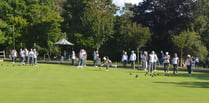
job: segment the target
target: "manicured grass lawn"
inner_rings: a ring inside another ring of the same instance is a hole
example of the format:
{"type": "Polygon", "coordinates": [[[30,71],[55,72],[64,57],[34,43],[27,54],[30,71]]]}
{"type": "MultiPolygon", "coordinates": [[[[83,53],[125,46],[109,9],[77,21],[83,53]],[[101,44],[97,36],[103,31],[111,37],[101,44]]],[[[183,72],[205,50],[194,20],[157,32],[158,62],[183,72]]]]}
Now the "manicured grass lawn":
{"type": "Polygon", "coordinates": [[[12,64],[7,62],[0,66],[0,103],[207,103],[209,100],[209,74],[205,73],[194,73],[190,77],[186,75],[186,72],[181,72],[177,75],[164,76],[161,70],[156,72],[161,74],[157,77],[145,76],[144,77],[145,71],[140,71],[128,69],[115,68],[111,68],[110,71],[106,72],[104,67],[100,69],[95,67],[90,67],[78,68],[74,66],[67,65],[47,64],[39,64],[37,67],[33,66],[12,66],[12,64]],[[134,77],[139,74],[138,78],[134,77]],[[132,75],[129,73],[132,72],[132,75]]]}

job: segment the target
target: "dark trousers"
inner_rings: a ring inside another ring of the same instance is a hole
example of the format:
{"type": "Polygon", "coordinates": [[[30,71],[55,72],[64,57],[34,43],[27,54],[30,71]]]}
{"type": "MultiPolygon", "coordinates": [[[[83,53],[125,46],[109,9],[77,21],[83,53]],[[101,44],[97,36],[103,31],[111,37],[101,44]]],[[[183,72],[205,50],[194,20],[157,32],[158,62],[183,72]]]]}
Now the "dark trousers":
{"type": "Polygon", "coordinates": [[[83,58],[79,59],[78,67],[79,66],[84,66],[85,64],[85,62],[83,58]]]}
{"type": "Polygon", "coordinates": [[[125,60],[123,62],[123,66],[126,67],[128,62],[129,61],[125,60]]]}
{"type": "Polygon", "coordinates": [[[178,71],[177,64],[173,64],[173,71],[174,75],[176,73],[178,73],[178,71]]]}
{"type": "Polygon", "coordinates": [[[75,59],[72,59],[72,65],[75,65],[75,59]]]}
{"type": "Polygon", "coordinates": [[[154,66],[154,62],[149,62],[149,66],[148,73],[152,73],[153,71],[154,66]]]}
{"type": "Polygon", "coordinates": [[[24,57],[21,57],[21,63],[24,63],[25,59],[24,57]]]}
{"type": "Polygon", "coordinates": [[[169,63],[164,63],[164,71],[165,73],[169,71],[169,63]]]}
{"type": "Polygon", "coordinates": [[[188,74],[191,74],[191,65],[187,65],[187,68],[188,74]]]}
{"type": "Polygon", "coordinates": [[[28,56],[25,56],[25,62],[28,63],[28,56]]]}
{"type": "Polygon", "coordinates": [[[32,57],[28,57],[28,64],[33,65],[34,65],[34,58],[32,57]]]}

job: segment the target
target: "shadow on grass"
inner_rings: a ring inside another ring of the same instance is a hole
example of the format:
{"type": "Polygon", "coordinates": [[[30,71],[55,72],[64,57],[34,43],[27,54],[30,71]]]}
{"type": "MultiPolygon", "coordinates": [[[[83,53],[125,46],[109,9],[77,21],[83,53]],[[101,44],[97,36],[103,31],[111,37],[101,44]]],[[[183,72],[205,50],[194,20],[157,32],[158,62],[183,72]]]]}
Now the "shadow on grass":
{"type": "MultiPolygon", "coordinates": [[[[154,71],[154,74],[159,74],[159,76],[160,76],[175,77],[173,78],[177,77],[188,78],[192,78],[200,80],[209,80],[209,73],[205,72],[192,72],[192,76],[188,76],[187,72],[185,71],[179,71],[179,74],[173,74],[173,72],[171,69],[169,74],[166,74],[162,71],[164,70],[157,70],[159,71],[154,71]]],[[[136,70],[138,71],[125,71],[128,73],[139,73],[144,74],[148,71],[140,70],[136,70]]]]}
{"type": "Polygon", "coordinates": [[[184,87],[198,88],[209,88],[209,82],[153,82],[155,83],[168,84],[173,84],[184,87]]]}
{"type": "Polygon", "coordinates": [[[105,69],[89,69],[86,71],[93,71],[91,72],[96,71],[105,71],[105,69]]]}
{"type": "Polygon", "coordinates": [[[188,76],[186,72],[185,73],[177,74],[178,75],[171,74],[172,77],[182,77],[189,78],[193,78],[201,80],[209,80],[209,73],[195,73],[191,76],[188,76]]]}
{"type": "Polygon", "coordinates": [[[183,87],[199,88],[209,88],[209,81],[197,81],[200,80],[209,80],[209,74],[207,73],[195,73],[191,76],[188,76],[186,72],[185,73],[177,74],[178,75],[171,74],[170,77],[176,78],[174,77],[187,78],[191,78],[191,81],[185,82],[180,82],[182,81],[176,82],[153,82],[156,83],[167,84],[171,84],[183,87]],[[194,80],[195,79],[197,80],[194,80]]]}

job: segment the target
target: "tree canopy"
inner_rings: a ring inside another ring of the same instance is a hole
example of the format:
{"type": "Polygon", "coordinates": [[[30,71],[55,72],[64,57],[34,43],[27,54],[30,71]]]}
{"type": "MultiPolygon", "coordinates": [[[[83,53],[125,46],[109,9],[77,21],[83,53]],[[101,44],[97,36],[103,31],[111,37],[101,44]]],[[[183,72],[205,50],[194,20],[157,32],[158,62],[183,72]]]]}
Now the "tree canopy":
{"type": "Polygon", "coordinates": [[[184,55],[189,54],[197,56],[203,60],[208,56],[209,42],[209,0],[144,0],[138,4],[134,5],[130,4],[126,4],[120,15],[116,15],[117,10],[120,10],[112,2],[112,0],[0,0],[0,50],[4,49],[8,51],[13,48],[17,49],[24,48],[32,48],[36,47],[41,53],[58,54],[60,53],[59,48],[53,44],[63,37],[75,44],[74,50],[77,51],[82,48],[87,49],[87,51],[93,52],[93,49],[98,49],[103,55],[114,56],[115,58],[119,58],[123,50],[127,50],[129,52],[138,48],[149,51],[154,50],[158,53],[160,50],[174,52],[184,55]]]}
{"type": "Polygon", "coordinates": [[[208,53],[207,48],[202,44],[201,39],[201,38],[197,32],[191,31],[184,31],[182,32],[178,35],[173,36],[172,39],[173,42],[175,47],[179,48],[179,50],[181,58],[183,58],[183,55],[188,55],[188,54],[192,55],[191,54],[195,57],[199,57],[201,60],[205,60],[208,53]]]}
{"type": "Polygon", "coordinates": [[[86,5],[87,5],[84,9],[84,14],[82,18],[81,18],[85,33],[83,34],[88,35],[83,37],[86,38],[81,40],[84,41],[85,41],[94,48],[98,50],[101,46],[102,45],[111,37],[114,32],[113,30],[114,26],[115,17],[114,16],[116,10],[115,5],[114,5],[108,0],[92,0],[88,1],[86,5]],[[90,44],[89,42],[90,40],[90,44]]]}

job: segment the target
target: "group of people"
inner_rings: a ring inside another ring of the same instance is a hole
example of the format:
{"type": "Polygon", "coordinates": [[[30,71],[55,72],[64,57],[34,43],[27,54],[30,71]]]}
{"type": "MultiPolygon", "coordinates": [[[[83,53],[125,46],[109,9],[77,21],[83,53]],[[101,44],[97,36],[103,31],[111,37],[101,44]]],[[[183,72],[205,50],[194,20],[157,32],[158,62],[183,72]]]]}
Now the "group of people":
{"type": "Polygon", "coordinates": [[[135,63],[136,65],[135,61],[136,63],[136,58],[137,58],[135,53],[132,49],[129,59],[128,56],[128,55],[126,51],[123,51],[123,54],[121,60],[123,64],[124,68],[125,66],[126,68],[129,61],[131,62],[131,66],[134,70],[135,68],[135,63]]]}
{"type": "MultiPolygon", "coordinates": [[[[154,70],[156,70],[156,66],[158,59],[158,58],[154,51],[152,51],[149,55],[147,51],[142,52],[144,53],[141,52],[140,56],[141,60],[141,65],[142,65],[140,69],[147,70],[147,68],[149,73],[150,73],[154,70]]],[[[131,66],[134,70],[136,67],[136,65],[135,67],[137,57],[135,52],[132,50],[129,59],[126,51],[123,51],[123,53],[121,61],[123,62],[123,65],[125,68],[130,60],[131,66]]]]}
{"type": "MultiPolygon", "coordinates": [[[[101,60],[98,50],[96,50],[94,51],[92,57],[93,55],[93,62],[94,60],[93,66],[97,67],[100,66],[104,66],[105,64],[106,68],[106,71],[109,71],[109,67],[117,67],[117,65],[113,65],[112,62],[108,56],[105,56],[101,59],[103,59],[103,63],[101,63],[101,60]]],[[[78,68],[83,67],[87,66],[86,65],[87,55],[87,53],[85,49],[81,49],[77,57],[75,51],[72,51],[72,59],[71,57],[72,61],[72,65],[76,65],[76,59],[78,62],[77,68],[78,66],[78,68]]]]}
{"type": "MultiPolygon", "coordinates": [[[[172,59],[167,51],[164,56],[162,54],[163,57],[162,58],[164,66],[164,72],[167,73],[169,72],[169,64],[172,64],[173,66],[173,72],[174,74],[178,74],[178,70],[179,60],[179,56],[178,58],[177,53],[174,53],[174,55],[172,59]]],[[[190,54],[188,54],[186,59],[185,62],[187,68],[188,74],[190,77],[192,75],[191,71],[192,73],[193,58],[190,54]]]]}
{"type": "MultiPolygon", "coordinates": [[[[77,57],[75,51],[72,51],[72,56],[71,61],[72,59],[72,65],[76,65],[76,59],[78,62],[78,67],[82,67],[86,66],[87,54],[86,50],[85,49],[81,49],[79,53],[78,52],[78,56],[77,57]]],[[[101,59],[99,56],[99,54],[98,50],[95,50],[93,53],[93,58],[94,64],[92,64],[96,67],[100,65],[101,59]]]]}
{"type": "MultiPolygon", "coordinates": [[[[172,57],[169,54],[169,52],[165,52],[161,51],[161,56],[160,60],[154,50],[149,53],[146,51],[144,51],[140,53],[141,67],[138,68],[141,70],[146,70],[148,74],[149,73],[153,73],[153,71],[156,71],[157,64],[162,64],[164,67],[164,73],[169,73],[170,63],[173,67],[173,74],[178,74],[178,69],[179,61],[180,61],[178,56],[177,53],[174,53],[172,57]]],[[[137,57],[136,53],[132,50],[130,55],[129,57],[126,51],[123,51],[123,54],[121,60],[123,64],[124,67],[127,67],[127,64],[130,62],[132,68],[135,69],[136,67],[136,61],[137,57]]],[[[86,66],[87,54],[86,50],[83,49],[82,48],[78,54],[78,66],[76,67],[82,67],[86,66]]],[[[188,75],[191,75],[193,59],[191,55],[187,55],[187,59],[185,61],[186,67],[187,65],[188,75]]],[[[93,53],[93,58],[94,64],[92,64],[96,67],[100,65],[101,60],[99,54],[99,53],[96,49],[93,53]]],[[[113,65],[112,62],[109,57],[105,56],[104,58],[103,56],[103,65],[106,65],[106,70],[108,71],[110,66],[115,67],[117,67],[117,65],[113,65]]],[[[72,51],[72,64],[75,65],[76,56],[75,51],[72,51]]]]}
{"type": "MultiPolygon", "coordinates": [[[[20,63],[25,64],[27,64],[37,66],[37,58],[39,54],[36,49],[29,49],[31,50],[25,49],[20,49],[19,54],[20,59],[20,63]]],[[[10,53],[10,55],[12,59],[12,63],[16,63],[17,57],[18,57],[18,53],[14,48],[10,53]]]]}
{"type": "MultiPolygon", "coordinates": [[[[170,64],[174,65],[173,66],[173,74],[178,74],[178,69],[179,61],[180,61],[178,56],[177,53],[173,53],[175,54],[171,57],[169,54],[169,52],[165,52],[165,55],[163,51],[161,51],[162,57],[159,59],[156,53],[154,52],[156,51],[153,51],[149,53],[146,51],[140,53],[141,67],[138,68],[141,70],[145,70],[149,71],[146,73],[154,73],[152,72],[157,70],[156,69],[157,64],[162,64],[164,67],[164,73],[168,73],[169,71],[170,64]]],[[[128,55],[126,51],[123,51],[123,54],[121,60],[123,64],[124,67],[126,67],[129,61],[131,63],[131,67],[134,69],[136,68],[135,65],[136,60],[137,56],[136,58],[136,53],[132,50],[130,55],[128,59],[128,55]]],[[[186,59],[185,63],[187,67],[188,75],[191,75],[193,59],[191,55],[187,55],[187,59],[186,59]]]]}
{"type": "MultiPolygon", "coordinates": [[[[154,73],[152,72],[157,70],[156,69],[157,64],[163,64],[164,66],[164,73],[168,73],[169,71],[170,64],[174,65],[173,66],[173,74],[178,74],[179,56],[178,58],[177,53],[174,53],[173,57],[171,59],[171,55],[170,57],[169,52],[165,52],[161,51],[161,59],[158,58],[157,54],[153,51],[149,53],[146,51],[140,53],[141,67],[138,68],[141,70],[145,70],[149,71],[146,73],[154,73]]],[[[19,54],[20,59],[20,63],[25,64],[25,63],[31,65],[37,65],[37,56],[40,54],[35,50],[37,49],[29,49],[31,50],[25,49],[20,49],[19,54]]],[[[78,54],[78,58],[77,57],[74,50],[73,52],[72,50],[72,65],[75,65],[75,62],[77,58],[78,60],[78,64],[77,67],[82,67],[86,66],[87,54],[86,50],[82,48],[78,54]]],[[[137,57],[135,52],[132,50],[130,55],[129,57],[126,51],[123,51],[123,54],[121,60],[123,64],[124,68],[125,66],[126,68],[129,61],[131,64],[131,66],[134,70],[136,67],[136,61],[137,57]]],[[[192,69],[193,59],[191,55],[187,55],[187,59],[185,61],[186,67],[187,65],[188,75],[191,75],[192,69]]],[[[101,63],[101,61],[98,50],[95,50],[93,53],[93,58],[94,64],[92,64],[96,67],[100,65],[101,63]]],[[[108,56],[104,56],[106,57],[103,57],[103,65],[106,65],[106,70],[108,71],[110,66],[115,67],[117,67],[117,65],[113,65],[112,62],[108,56]]],[[[14,48],[10,53],[11,59],[12,57],[12,62],[15,63],[18,55],[17,51],[14,48]]]]}

